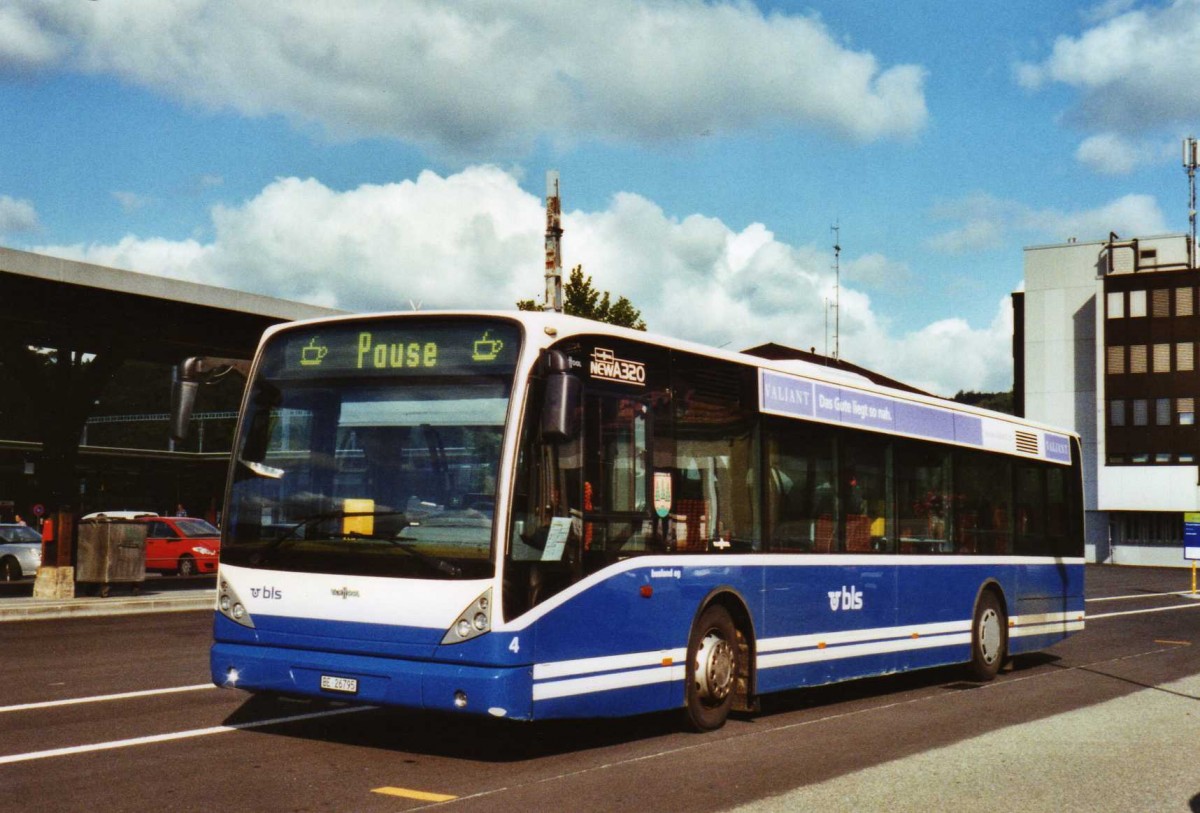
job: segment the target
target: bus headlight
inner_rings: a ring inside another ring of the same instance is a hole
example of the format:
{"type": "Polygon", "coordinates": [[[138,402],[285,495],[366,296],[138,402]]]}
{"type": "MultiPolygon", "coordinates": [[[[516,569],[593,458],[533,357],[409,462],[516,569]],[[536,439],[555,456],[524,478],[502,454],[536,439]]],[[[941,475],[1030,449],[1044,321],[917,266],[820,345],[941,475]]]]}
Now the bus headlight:
{"type": "Polygon", "coordinates": [[[466,608],[450,628],[442,640],[441,644],[454,644],[469,640],[490,631],[491,603],[491,588],[489,588],[466,608]]]}
{"type": "Polygon", "coordinates": [[[235,591],[226,579],[222,578],[219,583],[217,601],[217,610],[223,615],[238,624],[253,629],[255,625],[245,606],[235,591]]]}

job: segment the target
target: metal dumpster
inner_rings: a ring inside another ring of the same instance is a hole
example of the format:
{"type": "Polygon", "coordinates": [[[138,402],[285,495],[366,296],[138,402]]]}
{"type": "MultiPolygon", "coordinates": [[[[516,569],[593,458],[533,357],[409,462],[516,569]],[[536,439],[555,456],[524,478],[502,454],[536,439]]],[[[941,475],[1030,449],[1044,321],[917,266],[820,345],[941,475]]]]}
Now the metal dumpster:
{"type": "Polygon", "coordinates": [[[117,583],[131,583],[133,593],[139,593],[145,578],[145,552],[147,525],[143,522],[127,519],[100,517],[78,522],[76,582],[97,584],[100,596],[108,596],[111,585],[117,583]]]}

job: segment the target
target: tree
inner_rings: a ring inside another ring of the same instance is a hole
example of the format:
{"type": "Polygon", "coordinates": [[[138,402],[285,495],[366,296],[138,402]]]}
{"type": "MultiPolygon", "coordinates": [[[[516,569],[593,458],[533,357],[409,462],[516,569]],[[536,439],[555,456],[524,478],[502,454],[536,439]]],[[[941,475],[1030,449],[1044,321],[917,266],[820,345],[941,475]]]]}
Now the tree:
{"type": "Polygon", "coordinates": [[[987,393],[961,390],[951,399],[957,402],[1011,414],[1013,413],[1013,391],[987,393]]]}
{"type": "MultiPolygon", "coordinates": [[[[570,272],[568,280],[564,287],[564,313],[637,330],[646,330],[646,322],[642,320],[640,310],[636,309],[626,297],[621,296],[613,303],[609,291],[601,292],[593,287],[592,278],[583,274],[582,265],[577,265],[570,272]]],[[[529,311],[542,310],[533,298],[516,302],[518,310],[529,311]]]]}

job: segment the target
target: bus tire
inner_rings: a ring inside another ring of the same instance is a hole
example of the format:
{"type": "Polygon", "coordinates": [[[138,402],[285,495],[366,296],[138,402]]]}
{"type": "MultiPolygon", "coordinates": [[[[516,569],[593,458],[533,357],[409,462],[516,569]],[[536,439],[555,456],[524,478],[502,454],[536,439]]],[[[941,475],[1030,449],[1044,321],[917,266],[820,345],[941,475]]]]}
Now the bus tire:
{"type": "Polygon", "coordinates": [[[1007,657],[1007,619],[1000,601],[994,592],[987,590],[981,595],[976,607],[972,624],[971,655],[968,671],[973,680],[984,682],[992,680],[999,672],[1007,657]]]}
{"type": "Polygon", "coordinates": [[[687,653],[685,705],[686,722],[691,729],[700,732],[716,730],[723,726],[733,705],[739,668],[737,632],[728,611],[718,604],[712,604],[705,609],[691,631],[687,653]]]}

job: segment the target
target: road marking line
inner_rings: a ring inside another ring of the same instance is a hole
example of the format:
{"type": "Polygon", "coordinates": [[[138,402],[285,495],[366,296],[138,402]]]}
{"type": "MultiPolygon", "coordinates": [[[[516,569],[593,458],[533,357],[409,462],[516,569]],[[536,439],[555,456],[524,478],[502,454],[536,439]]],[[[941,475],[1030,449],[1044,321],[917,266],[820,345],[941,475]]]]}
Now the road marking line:
{"type": "Polygon", "coordinates": [[[114,694],[97,696],[38,702],[0,707],[0,713],[57,707],[62,706],[127,699],[183,692],[218,688],[213,684],[209,683],[160,689],[145,690],[114,694]]]}
{"type": "Polygon", "coordinates": [[[394,796],[422,801],[435,802],[444,802],[453,800],[459,797],[452,795],[434,793],[394,787],[383,787],[372,790],[373,793],[394,796]]]}
{"type": "Polygon", "coordinates": [[[1104,618],[1169,611],[1185,609],[1195,609],[1200,608],[1200,603],[1196,604],[1187,604],[1175,606],[1126,611],[1114,612],[1099,614],[1088,614],[1086,617],[1087,621],[1091,621],[1104,618]]]}
{"type": "Polygon", "coordinates": [[[198,729],[78,746],[72,746],[29,753],[0,756],[0,765],[95,752],[185,739],[313,719],[374,709],[374,706],[354,706],[285,717],[198,729]]]}
{"type": "Polygon", "coordinates": [[[1159,592],[1151,592],[1111,596],[1095,597],[1085,599],[1085,603],[1107,601],[1115,601],[1137,599],[1149,599],[1173,596],[1187,595],[1191,593],[1191,590],[1179,590],[1181,591],[1159,592]]]}
{"type": "Polygon", "coordinates": [[[1187,646],[1191,645],[1191,642],[1187,641],[1164,640],[1156,639],[1153,641],[1157,644],[1172,645],[1187,646]]]}

